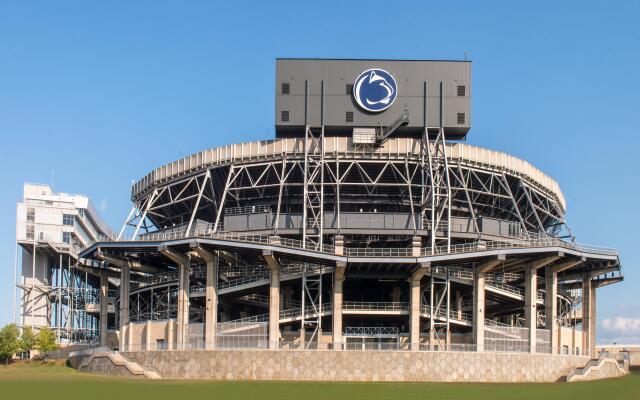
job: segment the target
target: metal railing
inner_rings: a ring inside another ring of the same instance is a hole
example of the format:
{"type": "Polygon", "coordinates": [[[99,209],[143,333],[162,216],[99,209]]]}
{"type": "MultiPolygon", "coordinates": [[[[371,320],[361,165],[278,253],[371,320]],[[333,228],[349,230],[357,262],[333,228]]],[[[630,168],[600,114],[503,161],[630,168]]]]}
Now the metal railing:
{"type": "MultiPolygon", "coordinates": [[[[150,233],[137,237],[133,241],[165,241],[181,239],[188,237],[197,237],[262,244],[268,244],[281,247],[311,251],[329,254],[335,254],[335,246],[326,244],[320,246],[310,242],[305,243],[300,240],[267,235],[215,232],[210,228],[203,228],[197,227],[188,232],[184,230],[174,230],[167,232],[150,233]]],[[[566,242],[560,239],[548,237],[549,238],[540,238],[526,239],[506,242],[496,241],[480,241],[472,243],[436,247],[433,251],[428,246],[420,249],[420,256],[431,256],[497,250],[504,249],[558,247],[589,253],[608,255],[617,255],[617,250],[610,248],[581,244],[573,242],[566,242]]],[[[414,248],[345,248],[345,255],[353,257],[413,257],[414,248]]],[[[131,238],[122,238],[121,241],[132,241],[131,238]]]]}
{"type": "Polygon", "coordinates": [[[342,308],[344,310],[367,311],[406,311],[410,308],[407,302],[380,302],[358,301],[343,301],[342,308]]]}

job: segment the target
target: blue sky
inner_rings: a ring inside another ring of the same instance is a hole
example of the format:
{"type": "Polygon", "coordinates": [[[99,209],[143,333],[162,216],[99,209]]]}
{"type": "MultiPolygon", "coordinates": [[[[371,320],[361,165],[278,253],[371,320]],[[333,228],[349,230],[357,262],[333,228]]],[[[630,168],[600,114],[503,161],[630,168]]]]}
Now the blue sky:
{"type": "Polygon", "coordinates": [[[637,240],[639,186],[637,164],[639,148],[640,84],[637,71],[640,60],[640,2],[466,2],[369,2],[319,1],[307,6],[300,2],[220,2],[207,1],[63,2],[0,1],[0,222],[0,324],[12,321],[15,206],[25,181],[51,183],[57,191],[88,194],[111,226],[119,227],[128,212],[130,183],[155,167],[200,150],[224,144],[273,137],[274,59],[280,57],[462,59],[466,50],[473,61],[473,126],[467,142],[510,153],[529,161],[558,180],[568,201],[568,219],[580,242],[619,248],[626,282],[598,291],[598,341],[640,342],[640,309],[637,240]]]}

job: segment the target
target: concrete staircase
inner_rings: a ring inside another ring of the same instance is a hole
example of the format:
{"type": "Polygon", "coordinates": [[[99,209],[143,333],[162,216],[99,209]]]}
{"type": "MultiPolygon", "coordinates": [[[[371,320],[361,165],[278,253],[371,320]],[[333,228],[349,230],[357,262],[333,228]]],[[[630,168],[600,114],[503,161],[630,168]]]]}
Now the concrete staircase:
{"type": "Polygon", "coordinates": [[[119,353],[104,351],[106,352],[98,352],[94,353],[82,360],[78,367],[79,370],[85,370],[95,358],[108,358],[115,367],[124,367],[134,376],[141,377],[154,380],[163,378],[158,372],[140,365],[138,362],[131,360],[119,353]]]}
{"type": "MultiPolygon", "coordinates": [[[[599,372],[607,368],[615,369],[617,376],[622,376],[628,374],[628,366],[627,366],[613,358],[604,357],[596,360],[590,360],[583,368],[578,368],[566,377],[566,382],[572,382],[587,381],[597,379],[602,379],[599,372]]],[[[608,374],[609,377],[612,374],[608,374]]]]}

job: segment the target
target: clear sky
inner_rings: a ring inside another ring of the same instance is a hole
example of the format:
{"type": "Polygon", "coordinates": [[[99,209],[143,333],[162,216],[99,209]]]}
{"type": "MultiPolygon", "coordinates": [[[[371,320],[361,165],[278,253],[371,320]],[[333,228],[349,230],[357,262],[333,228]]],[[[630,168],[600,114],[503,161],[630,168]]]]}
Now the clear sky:
{"type": "Polygon", "coordinates": [[[640,3],[633,1],[527,2],[425,1],[407,2],[345,1],[287,2],[199,1],[71,2],[0,1],[0,272],[0,323],[11,322],[15,231],[15,203],[21,198],[23,182],[52,183],[56,191],[87,194],[110,224],[118,229],[130,208],[130,184],[155,167],[206,148],[236,142],[272,138],[274,121],[274,69],[276,57],[463,59],[466,50],[473,61],[473,126],[467,142],[510,153],[529,161],[558,180],[568,201],[568,218],[579,242],[616,247],[620,252],[626,282],[598,290],[598,341],[640,342],[640,275],[638,271],[639,181],[638,176],[640,104],[638,69],[640,62],[640,3]]]}

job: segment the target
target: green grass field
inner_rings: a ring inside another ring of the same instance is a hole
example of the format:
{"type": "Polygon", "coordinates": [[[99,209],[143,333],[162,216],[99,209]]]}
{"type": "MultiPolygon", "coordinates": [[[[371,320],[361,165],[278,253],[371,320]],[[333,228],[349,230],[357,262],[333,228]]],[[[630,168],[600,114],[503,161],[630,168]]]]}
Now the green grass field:
{"type": "Polygon", "coordinates": [[[143,399],[163,400],[212,399],[262,400],[277,399],[313,400],[318,399],[334,400],[413,399],[449,399],[480,400],[519,399],[551,400],[555,399],[572,400],[591,400],[640,399],[640,372],[636,372],[624,378],[573,384],[560,383],[554,384],[459,384],[413,383],[314,383],[292,382],[260,382],[166,381],[140,381],[81,373],[60,364],[44,364],[33,362],[29,364],[15,364],[8,367],[0,367],[0,397],[7,399],[22,398],[73,399],[77,398],[118,400],[143,399]]]}

